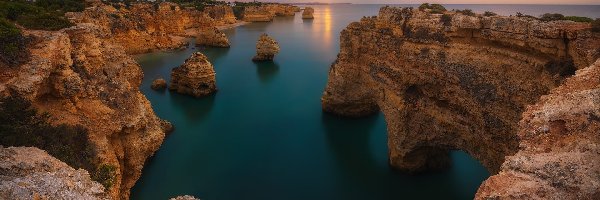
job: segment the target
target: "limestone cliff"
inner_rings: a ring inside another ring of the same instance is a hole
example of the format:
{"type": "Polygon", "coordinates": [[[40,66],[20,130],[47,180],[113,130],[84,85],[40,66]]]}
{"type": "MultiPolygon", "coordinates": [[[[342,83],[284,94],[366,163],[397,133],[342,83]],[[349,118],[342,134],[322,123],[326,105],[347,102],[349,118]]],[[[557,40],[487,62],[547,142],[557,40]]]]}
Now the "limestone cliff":
{"type": "MultiPolygon", "coordinates": [[[[199,30],[209,28],[217,25],[217,22],[205,12],[201,12],[191,8],[181,8],[176,4],[168,2],[164,2],[159,4],[143,3],[132,3],[129,7],[122,4],[115,4],[119,9],[114,6],[106,5],[91,7],[82,12],[66,14],[72,22],[79,23],[89,23],[97,25],[105,35],[101,35],[102,39],[106,39],[123,46],[128,54],[144,53],[158,49],[173,49],[182,47],[187,43],[185,37],[195,37],[199,30]]],[[[220,17],[216,13],[215,9],[209,9],[216,18],[220,17]]],[[[220,20],[230,20],[225,14],[220,20]]]]}
{"type": "Polygon", "coordinates": [[[102,29],[89,24],[81,24],[74,27],[52,32],[44,31],[25,31],[26,35],[34,37],[36,42],[30,49],[31,56],[30,61],[18,67],[0,66],[0,95],[20,95],[31,101],[34,107],[43,112],[47,112],[52,116],[51,120],[58,124],[62,123],[76,125],[81,125],[89,130],[89,137],[97,154],[96,163],[110,165],[116,168],[116,176],[112,187],[106,190],[113,199],[127,199],[131,188],[139,177],[144,163],[159,147],[165,136],[166,123],[158,118],[154,113],[149,102],[139,90],[143,74],[139,65],[119,46],[98,37],[105,34],[102,29]]]}
{"type": "Polygon", "coordinates": [[[5,148],[0,146],[0,199],[24,200],[37,199],[42,199],[46,200],[55,199],[109,199],[104,192],[104,187],[100,184],[91,180],[88,172],[82,169],[75,170],[57,159],[49,155],[45,151],[31,147],[11,147],[5,148]]]}
{"type": "Polygon", "coordinates": [[[205,8],[204,12],[205,12],[213,19],[214,19],[217,25],[223,25],[236,23],[237,20],[234,14],[232,7],[225,5],[218,5],[214,6],[210,6],[205,8]]]}
{"type": "Polygon", "coordinates": [[[267,4],[259,6],[251,6],[245,7],[242,16],[243,16],[242,20],[249,22],[265,22],[272,21],[275,16],[294,16],[296,11],[298,11],[298,7],[290,5],[284,4],[267,4]]]}
{"type": "Polygon", "coordinates": [[[230,47],[229,41],[226,35],[215,27],[211,27],[213,28],[209,28],[200,31],[196,39],[196,45],[202,46],[223,47],[230,47]]]}
{"type": "MultiPolygon", "coordinates": [[[[368,17],[349,25],[341,34],[341,46],[338,58],[331,68],[328,83],[322,98],[323,110],[341,115],[357,117],[371,114],[382,110],[388,125],[388,143],[390,164],[399,170],[412,171],[448,166],[448,150],[463,150],[477,159],[493,174],[498,172],[506,156],[514,155],[524,144],[517,135],[523,129],[518,125],[526,106],[535,104],[541,97],[560,85],[577,70],[590,66],[600,55],[600,34],[589,32],[589,24],[564,21],[543,22],[528,18],[468,16],[457,13],[433,14],[419,10],[383,7],[377,17],[368,17]]],[[[565,131],[570,133],[573,124],[569,121],[565,131]]],[[[580,115],[587,116],[584,110],[572,110],[580,115]]],[[[594,129],[588,129],[580,134],[592,134],[594,129]]],[[[528,166],[510,165],[503,168],[528,166]]],[[[590,140],[595,146],[599,141],[590,140]]]]}
{"type": "Polygon", "coordinates": [[[171,75],[171,82],[169,86],[169,89],[177,92],[183,94],[191,95],[195,97],[201,97],[217,92],[215,71],[213,65],[209,62],[207,57],[200,52],[196,52],[187,59],[184,64],[173,69],[171,75]]]}
{"type": "Polygon", "coordinates": [[[594,65],[577,71],[576,75],[566,80],[560,87],[553,89],[549,95],[543,96],[536,104],[527,107],[520,122],[518,135],[520,139],[519,150],[516,154],[507,157],[498,174],[491,177],[482,184],[475,199],[600,199],[600,72],[600,58],[594,65]]]}

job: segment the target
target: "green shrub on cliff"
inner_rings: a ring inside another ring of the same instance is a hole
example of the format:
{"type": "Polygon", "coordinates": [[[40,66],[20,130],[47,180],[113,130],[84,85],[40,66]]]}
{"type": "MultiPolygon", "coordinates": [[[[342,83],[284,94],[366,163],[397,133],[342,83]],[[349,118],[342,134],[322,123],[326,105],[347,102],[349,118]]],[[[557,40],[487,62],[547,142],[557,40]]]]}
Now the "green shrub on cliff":
{"type": "Polygon", "coordinates": [[[592,31],[595,32],[600,32],[600,18],[596,18],[595,20],[591,22],[592,27],[592,31]]]}
{"type": "Polygon", "coordinates": [[[476,16],[476,14],[470,9],[465,9],[463,10],[454,10],[455,12],[460,13],[464,15],[471,16],[476,16]]]}
{"type": "Polygon", "coordinates": [[[0,18],[4,18],[10,21],[12,21],[28,29],[45,30],[56,30],[68,27],[73,25],[64,16],[64,12],[79,11],[83,10],[84,5],[82,0],[64,0],[60,1],[52,0],[46,0],[36,1],[35,3],[19,0],[15,1],[0,1],[0,18]]]}
{"type": "Polygon", "coordinates": [[[440,23],[441,21],[444,26],[449,26],[451,25],[452,17],[452,16],[447,14],[443,14],[440,19],[440,23]]]}
{"type": "Polygon", "coordinates": [[[95,154],[88,139],[88,132],[84,127],[62,124],[58,125],[54,125],[49,122],[50,115],[43,113],[39,114],[36,109],[32,107],[30,102],[22,97],[13,96],[0,98],[0,145],[7,146],[33,146],[45,150],[51,155],[64,162],[74,168],[82,168],[90,171],[95,169],[92,164],[95,154]]]}
{"type": "Polygon", "coordinates": [[[0,62],[4,63],[10,66],[15,66],[26,61],[28,57],[29,53],[26,48],[27,39],[22,35],[21,31],[15,25],[8,21],[4,19],[0,18],[0,62]]]}
{"type": "Polygon", "coordinates": [[[445,12],[446,10],[446,8],[440,4],[434,4],[424,3],[419,6],[419,10],[424,11],[424,10],[428,10],[431,13],[437,14],[441,14],[445,12]]]}
{"type": "Polygon", "coordinates": [[[498,15],[497,14],[493,12],[489,11],[485,11],[483,14],[483,16],[489,17],[494,16],[498,15]]]}
{"type": "Polygon", "coordinates": [[[98,166],[98,168],[91,175],[92,180],[96,181],[102,184],[106,189],[111,188],[114,183],[116,176],[116,167],[112,165],[108,164],[102,164],[98,166]]]}
{"type": "Polygon", "coordinates": [[[575,16],[565,16],[564,19],[567,20],[568,20],[576,22],[587,22],[589,23],[593,21],[593,19],[587,17],[575,16]]]}

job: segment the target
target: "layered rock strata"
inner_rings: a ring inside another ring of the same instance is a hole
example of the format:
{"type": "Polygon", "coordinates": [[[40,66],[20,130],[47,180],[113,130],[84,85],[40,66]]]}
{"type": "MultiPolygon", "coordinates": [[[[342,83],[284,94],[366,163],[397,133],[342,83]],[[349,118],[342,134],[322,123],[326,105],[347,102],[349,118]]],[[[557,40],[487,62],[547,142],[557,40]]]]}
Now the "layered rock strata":
{"type": "Polygon", "coordinates": [[[57,124],[81,125],[89,130],[89,138],[97,155],[96,163],[113,166],[116,170],[115,180],[111,188],[106,189],[112,199],[127,199],[131,188],[139,177],[144,163],[159,147],[165,135],[165,123],[155,115],[149,102],[139,90],[143,74],[139,65],[119,46],[97,37],[107,33],[90,24],[81,24],[73,27],[54,32],[42,31],[24,31],[25,35],[36,38],[37,43],[32,45],[29,50],[31,54],[30,61],[18,67],[0,66],[0,95],[18,95],[30,100],[37,110],[48,113],[52,116],[51,120],[57,124]]]}
{"type": "Polygon", "coordinates": [[[576,75],[568,79],[559,87],[552,90],[549,95],[542,96],[536,104],[527,107],[519,124],[518,136],[520,140],[519,150],[515,155],[507,156],[498,174],[491,177],[484,182],[476,194],[476,199],[596,199],[600,198],[600,75],[600,58],[594,65],[577,71],[576,75]]]}
{"type": "MultiPolygon", "coordinates": [[[[143,3],[133,3],[129,6],[122,4],[116,8],[110,5],[105,5],[86,8],[84,12],[70,13],[66,15],[75,23],[89,23],[97,25],[104,34],[102,38],[123,46],[128,54],[146,53],[155,50],[175,49],[187,45],[186,37],[195,37],[198,33],[198,31],[210,28],[218,25],[217,21],[212,18],[205,12],[201,12],[191,8],[180,8],[176,3],[164,2],[159,4],[143,3]]],[[[231,20],[225,16],[220,20],[231,20]]]]}
{"type": "Polygon", "coordinates": [[[28,200],[33,199],[108,199],[108,197],[104,192],[104,187],[100,184],[91,180],[88,172],[82,169],[75,170],[66,164],[51,156],[44,151],[33,147],[11,147],[5,148],[0,146],[0,199],[28,200]]]}
{"type": "Polygon", "coordinates": [[[178,93],[190,95],[196,97],[201,97],[217,92],[215,72],[212,64],[208,60],[206,56],[199,52],[195,52],[190,58],[186,59],[185,63],[182,65],[173,69],[171,75],[171,81],[169,89],[178,92],[178,93]]]}
{"type": "MultiPolygon", "coordinates": [[[[545,151],[554,157],[547,160],[527,154],[505,161],[505,156],[514,155],[528,145],[528,140],[516,135],[526,129],[518,124],[527,106],[535,104],[541,97],[560,85],[577,70],[590,66],[600,55],[600,35],[589,31],[589,24],[566,21],[543,22],[528,18],[468,16],[457,13],[432,14],[414,9],[383,7],[377,17],[367,17],[348,26],[341,34],[341,49],[337,59],[330,69],[328,83],[322,98],[323,110],[344,116],[359,117],[382,111],[387,121],[389,157],[391,167],[409,172],[448,166],[448,150],[463,150],[477,159],[493,174],[498,173],[502,164],[502,171],[514,170],[523,173],[531,173],[537,167],[545,165],[551,170],[553,165],[560,169],[565,163],[556,162],[565,155],[544,146],[558,141],[551,137],[545,143],[532,138],[531,149],[545,151]],[[525,164],[524,158],[537,159],[535,164],[525,164]]],[[[598,140],[590,135],[599,131],[594,124],[582,130],[575,129],[576,123],[598,124],[588,112],[594,105],[580,110],[571,110],[571,114],[550,113],[550,108],[559,113],[556,102],[551,107],[544,108],[547,116],[580,117],[553,124],[564,134],[589,134],[584,145],[598,146],[598,140]]],[[[573,160],[566,163],[577,164],[582,174],[576,175],[577,170],[566,171],[562,174],[529,175],[549,182],[552,177],[597,177],[597,172],[586,167],[597,167],[597,164],[579,165],[584,163],[573,160]]],[[[569,152],[574,156],[579,152],[598,153],[596,148],[581,148],[557,147],[560,151],[569,152]]],[[[594,93],[581,91],[582,98],[580,103],[596,102],[594,93]]],[[[573,189],[590,190],[580,185],[572,184],[573,189]]],[[[594,158],[582,154],[580,158],[594,158]]],[[[593,182],[585,187],[596,187],[593,182]]],[[[598,89],[598,84],[589,87],[598,89]]],[[[576,95],[564,92],[566,96],[576,95]]]]}
{"type": "Polygon", "coordinates": [[[256,45],[257,55],[251,60],[256,61],[271,61],[273,60],[275,55],[279,53],[280,49],[278,42],[266,34],[262,34],[259,38],[256,45]]]}
{"type": "Polygon", "coordinates": [[[202,46],[223,47],[223,48],[230,47],[229,41],[226,35],[217,28],[216,27],[212,27],[205,30],[200,31],[196,39],[196,45],[202,46]]]}
{"type": "Polygon", "coordinates": [[[295,6],[283,4],[265,4],[267,5],[255,6],[251,6],[245,7],[242,16],[243,16],[242,20],[249,22],[268,22],[273,20],[275,16],[294,16],[296,11],[297,12],[299,8],[295,6]]]}
{"type": "Polygon", "coordinates": [[[213,19],[214,19],[217,25],[220,25],[233,24],[237,22],[237,20],[234,14],[232,7],[225,5],[217,5],[215,6],[210,6],[205,8],[204,11],[205,12],[213,19]]]}
{"type": "Polygon", "coordinates": [[[313,13],[314,15],[314,9],[311,7],[305,7],[303,12],[302,14],[302,18],[305,19],[314,19],[313,13]]]}

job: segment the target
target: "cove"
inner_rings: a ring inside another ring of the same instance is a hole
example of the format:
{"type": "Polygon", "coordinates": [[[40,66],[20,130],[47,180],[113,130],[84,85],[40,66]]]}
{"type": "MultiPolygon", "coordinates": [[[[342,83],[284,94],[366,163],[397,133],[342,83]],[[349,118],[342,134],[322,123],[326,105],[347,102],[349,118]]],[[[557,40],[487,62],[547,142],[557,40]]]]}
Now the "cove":
{"type": "Polygon", "coordinates": [[[207,200],[218,199],[442,199],[472,199],[478,187],[490,175],[478,162],[462,152],[452,152],[453,166],[447,170],[414,175],[407,175],[390,169],[387,162],[387,144],[385,119],[381,114],[361,119],[349,119],[336,117],[322,112],[320,99],[327,80],[327,73],[339,50],[339,33],[351,22],[360,20],[362,16],[376,15],[381,5],[332,5],[328,6],[315,6],[315,20],[301,20],[301,13],[293,17],[277,17],[271,23],[253,23],[224,31],[231,41],[231,48],[199,48],[192,45],[183,50],[172,52],[161,52],[142,55],[137,58],[144,71],[144,78],[141,89],[150,101],[157,115],[175,124],[175,131],[168,136],[155,156],[149,160],[132,192],[131,199],[163,199],[186,194],[207,200]],[[158,92],[150,89],[151,81],[161,76],[169,81],[171,69],[183,63],[195,51],[200,51],[209,57],[216,70],[218,91],[215,95],[198,99],[166,91],[158,92]],[[279,42],[281,49],[274,62],[255,63],[250,60],[255,55],[255,43],[261,33],[267,33],[279,42]]]}

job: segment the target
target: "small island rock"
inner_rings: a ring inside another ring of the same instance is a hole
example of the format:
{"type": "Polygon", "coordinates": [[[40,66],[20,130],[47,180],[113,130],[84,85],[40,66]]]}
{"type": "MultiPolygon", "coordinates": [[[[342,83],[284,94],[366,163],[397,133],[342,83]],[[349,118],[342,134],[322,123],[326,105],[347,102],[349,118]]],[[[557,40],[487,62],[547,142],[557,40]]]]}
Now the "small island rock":
{"type": "Polygon", "coordinates": [[[225,34],[215,27],[211,27],[206,30],[203,30],[199,33],[196,41],[196,45],[203,46],[222,47],[226,48],[231,46],[230,45],[228,39],[225,34]]]}
{"type": "Polygon", "coordinates": [[[159,79],[155,79],[152,83],[151,88],[155,90],[162,90],[166,89],[167,85],[167,84],[166,80],[165,80],[161,78],[157,78],[159,79]]]}
{"type": "Polygon", "coordinates": [[[278,42],[273,39],[266,34],[262,34],[256,44],[257,54],[253,59],[253,61],[272,61],[274,57],[278,52],[279,54],[280,48],[278,42]]]}
{"type": "Polygon", "coordinates": [[[190,95],[196,97],[202,97],[213,93],[217,91],[215,73],[213,66],[208,60],[206,56],[199,52],[195,52],[190,58],[186,59],[185,63],[182,65],[173,69],[171,75],[171,81],[169,89],[178,92],[178,93],[190,95]]]}
{"type": "Polygon", "coordinates": [[[302,14],[302,18],[305,19],[314,19],[313,13],[314,15],[314,9],[311,7],[307,7],[305,8],[304,9],[304,10],[302,14]]]}

